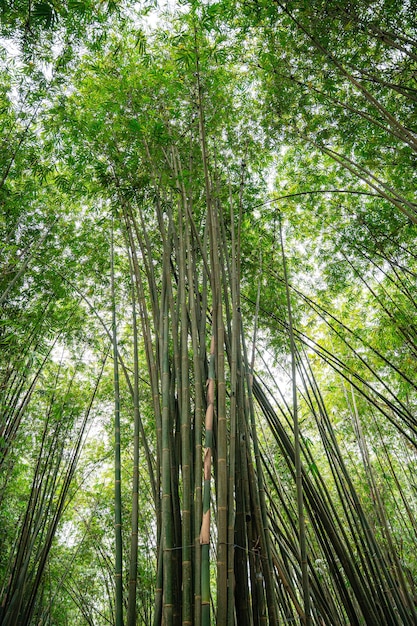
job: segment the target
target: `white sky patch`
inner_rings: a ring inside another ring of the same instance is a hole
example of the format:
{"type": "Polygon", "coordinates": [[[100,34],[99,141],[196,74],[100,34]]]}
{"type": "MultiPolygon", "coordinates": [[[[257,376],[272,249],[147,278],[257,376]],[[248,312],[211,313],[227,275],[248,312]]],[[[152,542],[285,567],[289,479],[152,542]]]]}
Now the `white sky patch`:
{"type": "Polygon", "coordinates": [[[16,58],[18,57],[20,53],[20,49],[18,44],[10,38],[0,37],[0,47],[6,52],[8,56],[12,58],[16,58]]]}
{"type": "Polygon", "coordinates": [[[60,543],[64,544],[68,548],[72,548],[76,546],[78,542],[78,527],[74,522],[70,521],[65,521],[57,532],[57,536],[60,543]]]}

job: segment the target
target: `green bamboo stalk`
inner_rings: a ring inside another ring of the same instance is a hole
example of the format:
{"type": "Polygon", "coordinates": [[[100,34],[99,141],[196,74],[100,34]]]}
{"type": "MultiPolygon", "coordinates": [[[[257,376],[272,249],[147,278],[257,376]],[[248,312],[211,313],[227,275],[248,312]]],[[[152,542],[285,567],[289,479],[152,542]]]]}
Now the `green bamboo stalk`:
{"type": "Polygon", "coordinates": [[[213,305],[213,313],[216,363],[217,385],[217,481],[218,488],[217,495],[217,618],[218,624],[226,624],[227,616],[227,531],[228,527],[227,512],[227,435],[226,412],[226,398],[224,364],[224,327],[221,292],[221,274],[219,260],[219,248],[218,244],[219,234],[218,220],[212,200],[206,134],[204,116],[203,93],[200,73],[199,50],[196,26],[194,24],[194,36],[196,67],[197,103],[198,109],[201,151],[203,164],[208,219],[212,274],[211,276],[213,305]]]}
{"type": "Polygon", "coordinates": [[[155,586],[154,612],[153,617],[153,626],[161,626],[162,621],[163,607],[163,542],[160,538],[157,550],[157,566],[155,586]]]}
{"type": "MultiPolygon", "coordinates": [[[[188,257],[187,267],[188,273],[188,283],[190,287],[188,291],[193,362],[194,380],[194,491],[194,559],[193,563],[194,571],[194,626],[201,626],[201,612],[202,608],[201,587],[201,575],[202,563],[201,558],[200,529],[203,512],[202,492],[203,470],[202,472],[203,450],[202,442],[203,430],[204,409],[203,405],[204,401],[203,375],[201,370],[199,338],[199,317],[197,309],[198,305],[196,301],[194,284],[196,280],[196,274],[194,270],[195,262],[193,252],[193,247],[188,227],[186,233],[186,249],[188,257]]],[[[200,310],[201,317],[204,311],[200,310]]]]}
{"type": "Polygon", "coordinates": [[[228,473],[228,575],[228,605],[227,624],[231,626],[234,624],[235,604],[234,598],[235,582],[235,553],[234,549],[235,541],[235,494],[236,472],[236,448],[237,426],[237,382],[238,374],[237,370],[240,347],[239,341],[241,320],[238,296],[238,280],[236,264],[236,259],[240,251],[240,245],[235,243],[233,211],[233,205],[231,201],[232,250],[232,308],[233,312],[232,329],[230,393],[230,439],[228,473]]]}
{"type": "Polygon", "coordinates": [[[118,362],[117,329],[115,287],[114,256],[114,227],[112,222],[111,241],[111,290],[112,312],[112,323],[114,379],[114,460],[115,464],[114,471],[115,482],[114,491],[115,513],[115,622],[116,626],[123,626],[123,589],[122,570],[123,566],[122,543],[122,522],[121,499],[121,451],[120,428],[120,395],[118,362]]]}
{"type": "Polygon", "coordinates": [[[136,601],[137,579],[138,547],[139,503],[139,474],[140,440],[140,425],[139,388],[139,368],[138,337],[136,303],[134,284],[134,273],[131,255],[129,257],[132,298],[132,320],[134,375],[133,388],[134,429],[133,440],[133,462],[132,495],[131,536],[129,574],[128,607],[127,622],[128,626],[136,626],[136,616],[137,612],[136,601]]]}
{"type": "Polygon", "coordinates": [[[189,238],[186,211],[187,198],[181,180],[181,166],[178,154],[173,151],[174,172],[183,195],[178,200],[178,220],[179,242],[178,269],[178,299],[180,307],[181,332],[180,337],[181,365],[180,415],[181,431],[181,460],[182,482],[182,531],[181,536],[182,550],[182,626],[191,626],[193,610],[192,603],[193,584],[192,571],[192,542],[191,479],[192,455],[191,445],[189,371],[188,340],[188,313],[185,281],[187,273],[186,260],[186,243],[189,238]]]}
{"type": "Polygon", "coordinates": [[[207,396],[207,406],[205,420],[205,435],[204,468],[203,503],[203,514],[200,533],[200,543],[202,547],[201,591],[202,599],[202,626],[210,626],[210,564],[209,559],[210,537],[210,510],[211,488],[211,464],[213,441],[214,396],[215,362],[215,358],[214,337],[212,337],[210,351],[207,396]]]}
{"type": "Polygon", "coordinates": [[[234,600],[236,616],[236,621],[239,626],[252,626],[253,622],[251,611],[250,576],[247,563],[252,564],[253,558],[253,552],[249,550],[249,542],[248,537],[252,536],[251,527],[252,525],[248,502],[248,485],[246,455],[246,437],[244,433],[244,427],[245,419],[242,408],[243,394],[241,379],[237,391],[239,409],[237,413],[237,430],[238,438],[236,448],[236,475],[235,480],[236,502],[235,529],[235,542],[237,546],[234,557],[234,573],[235,581],[234,600]]]}
{"type": "Polygon", "coordinates": [[[212,241],[214,266],[213,273],[215,277],[214,285],[216,314],[216,340],[215,347],[217,375],[217,468],[216,476],[217,480],[217,532],[218,536],[217,543],[217,619],[219,624],[226,624],[227,618],[227,573],[228,569],[227,562],[228,520],[227,507],[228,503],[227,440],[226,401],[224,338],[224,326],[222,306],[220,276],[217,247],[215,243],[218,230],[215,226],[217,220],[213,219],[213,237],[212,241]]]}
{"type": "Polygon", "coordinates": [[[171,497],[171,456],[170,452],[171,442],[170,397],[169,354],[168,338],[169,322],[167,295],[164,290],[162,313],[163,320],[162,335],[162,457],[162,523],[161,536],[163,559],[163,622],[165,626],[173,626],[173,561],[172,557],[173,539],[173,521],[171,497]]]}
{"type": "MultiPolygon", "coordinates": [[[[187,267],[188,271],[190,322],[192,341],[193,367],[194,371],[194,447],[195,451],[194,464],[194,488],[195,492],[194,509],[194,546],[194,622],[196,626],[200,626],[202,622],[202,547],[200,543],[200,529],[203,511],[203,424],[205,407],[204,388],[205,343],[206,313],[208,296],[207,283],[211,275],[207,259],[207,227],[203,241],[197,231],[193,216],[192,193],[190,189],[186,194],[184,188],[183,195],[187,209],[187,216],[186,223],[190,224],[191,228],[186,228],[186,237],[185,242],[188,259],[187,267]],[[203,270],[200,288],[199,282],[198,259],[200,257],[203,270]]],[[[193,160],[190,155],[190,172],[193,167],[193,160]]],[[[207,561],[209,565],[209,547],[208,545],[207,561]]]]}

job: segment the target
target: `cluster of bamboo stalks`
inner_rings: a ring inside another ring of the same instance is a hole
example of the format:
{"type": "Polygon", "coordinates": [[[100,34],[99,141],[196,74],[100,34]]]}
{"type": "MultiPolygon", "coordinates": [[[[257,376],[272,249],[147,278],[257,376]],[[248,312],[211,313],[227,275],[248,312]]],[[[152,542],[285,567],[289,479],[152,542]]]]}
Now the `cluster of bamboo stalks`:
{"type": "MultiPolygon", "coordinates": [[[[240,283],[242,192],[245,182],[245,168],[242,164],[240,192],[230,195],[226,210],[219,189],[220,177],[211,163],[205,135],[204,110],[197,65],[197,106],[199,114],[199,140],[205,184],[205,211],[193,205],[193,191],[187,187],[183,158],[174,142],[164,152],[172,183],[168,191],[159,182],[157,171],[153,171],[155,222],[161,239],[162,262],[158,273],[145,209],[132,205],[120,191],[118,201],[131,264],[132,281],[145,344],[157,437],[157,460],[147,459],[157,514],[158,576],[154,624],[233,624],[288,624],[298,619],[305,624],[324,624],[331,626],[346,624],[413,624],[416,618],[414,595],[398,557],[384,509],[378,498],[363,436],[360,444],[377,507],[378,524],[383,530],[383,548],[366,516],[346,466],[306,353],[313,348],[325,361],[335,359],[292,326],[291,293],[297,293],[288,283],[282,234],[280,263],[287,300],[286,310],[277,317],[277,324],[287,338],[292,363],[293,399],[291,408],[284,397],[273,401],[267,388],[253,374],[253,358],[249,360],[241,316],[240,283]],[[325,478],[321,475],[299,430],[297,411],[299,393],[317,424],[340,503],[336,505],[325,478]],[[292,477],[295,491],[289,497],[273,467],[274,461],[258,446],[258,419],[264,419],[292,477]],[[318,573],[315,563],[323,563],[326,575],[318,573]],[[314,474],[305,469],[314,466],[314,474]]],[[[355,392],[370,400],[372,394],[364,380],[351,382],[352,374],[341,366],[342,375],[349,383],[354,408],[355,392]]],[[[134,624],[134,566],[131,573],[129,624],[134,624]]],[[[135,445],[139,445],[140,415],[136,410],[135,445]]],[[[360,434],[360,420],[352,407],[356,432],[360,434]]],[[[133,521],[132,554],[137,531],[137,520],[133,521]]],[[[139,383],[136,357],[134,388],[139,383]]],[[[146,144],[150,164],[153,155],[146,144]]]]}

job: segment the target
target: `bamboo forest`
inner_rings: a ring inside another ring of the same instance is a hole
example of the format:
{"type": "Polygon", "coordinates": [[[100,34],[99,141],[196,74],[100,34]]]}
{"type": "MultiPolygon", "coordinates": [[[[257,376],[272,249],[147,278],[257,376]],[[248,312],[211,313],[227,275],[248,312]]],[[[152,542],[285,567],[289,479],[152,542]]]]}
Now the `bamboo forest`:
{"type": "Polygon", "coordinates": [[[416,626],[417,612],[417,1],[409,0],[0,0],[0,625],[11,626],[416,626]]]}

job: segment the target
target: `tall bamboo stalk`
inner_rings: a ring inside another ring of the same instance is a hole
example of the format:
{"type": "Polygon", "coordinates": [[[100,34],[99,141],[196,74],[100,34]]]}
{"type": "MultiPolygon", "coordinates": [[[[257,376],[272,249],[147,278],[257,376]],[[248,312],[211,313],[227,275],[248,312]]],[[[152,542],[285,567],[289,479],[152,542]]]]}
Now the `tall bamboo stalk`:
{"type": "MultiPolygon", "coordinates": [[[[198,305],[196,295],[198,291],[196,283],[197,279],[193,250],[192,239],[188,228],[186,228],[186,236],[185,240],[187,259],[188,283],[189,287],[188,292],[194,379],[194,505],[193,509],[194,521],[194,557],[193,561],[194,575],[194,625],[200,626],[202,619],[201,576],[202,562],[200,538],[200,530],[203,513],[202,490],[203,475],[202,466],[203,459],[202,440],[204,412],[204,392],[200,358],[199,339],[199,318],[197,309],[198,305]]],[[[203,311],[199,310],[200,314],[203,318],[203,311]]]]}
{"type": "Polygon", "coordinates": [[[133,398],[134,422],[133,445],[133,462],[132,495],[131,536],[129,574],[128,607],[128,613],[127,622],[128,626],[136,626],[136,615],[137,611],[136,604],[137,576],[138,552],[139,501],[139,467],[140,445],[140,420],[139,393],[139,367],[138,336],[136,306],[136,296],[134,286],[134,275],[131,256],[129,256],[129,262],[131,282],[132,304],[133,357],[134,365],[133,398]]]}
{"type": "Polygon", "coordinates": [[[225,367],[224,342],[224,327],[222,299],[221,273],[219,259],[219,232],[218,219],[212,197],[204,116],[203,94],[200,75],[199,50],[196,27],[194,27],[197,91],[197,103],[198,107],[201,150],[204,174],[211,257],[211,285],[212,291],[216,365],[217,391],[217,490],[217,618],[218,624],[225,624],[227,620],[227,538],[228,532],[227,499],[227,435],[226,412],[225,367]]]}
{"type": "Polygon", "coordinates": [[[115,622],[116,626],[123,626],[123,583],[122,576],[123,564],[122,543],[121,476],[121,449],[120,426],[120,394],[118,360],[117,330],[114,258],[114,226],[112,221],[111,240],[111,285],[112,319],[113,355],[114,395],[114,475],[115,479],[114,488],[115,518],[115,622]]]}
{"type": "MultiPolygon", "coordinates": [[[[178,201],[179,262],[178,267],[179,278],[178,291],[178,297],[180,308],[181,331],[180,340],[181,368],[180,420],[181,424],[181,460],[182,482],[182,532],[181,536],[182,544],[182,626],[188,626],[192,624],[193,609],[192,604],[193,583],[192,572],[192,516],[191,479],[192,457],[190,417],[190,406],[188,336],[188,314],[186,287],[187,270],[186,265],[186,247],[188,227],[186,212],[187,197],[181,183],[182,194],[178,201]]],[[[174,152],[173,157],[174,169],[178,178],[179,160],[174,152]]]]}
{"type": "Polygon", "coordinates": [[[235,511],[236,507],[235,503],[237,455],[238,385],[238,366],[240,350],[240,330],[241,326],[240,311],[239,274],[240,266],[239,262],[240,256],[240,229],[242,204],[239,200],[238,231],[236,238],[233,199],[231,191],[229,194],[232,247],[231,272],[230,276],[232,297],[232,310],[233,314],[232,327],[231,361],[230,384],[230,446],[228,470],[228,605],[227,624],[233,625],[235,620],[235,587],[236,583],[235,574],[235,511]]]}
{"type": "Polygon", "coordinates": [[[171,434],[170,401],[169,351],[168,338],[169,325],[168,304],[168,298],[165,290],[163,294],[163,304],[161,308],[162,320],[162,350],[161,354],[162,364],[162,477],[161,481],[162,489],[162,517],[161,540],[163,560],[163,623],[167,626],[173,626],[173,613],[174,603],[173,586],[174,588],[172,551],[173,545],[173,518],[171,498],[171,434]]]}
{"type": "Polygon", "coordinates": [[[207,406],[205,420],[205,435],[204,468],[203,505],[203,515],[200,533],[200,543],[202,547],[201,582],[202,624],[202,626],[210,626],[210,562],[209,558],[210,544],[210,516],[211,482],[211,465],[213,441],[214,396],[215,359],[214,336],[211,341],[207,394],[207,406]]]}

